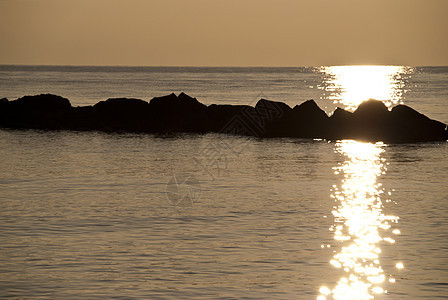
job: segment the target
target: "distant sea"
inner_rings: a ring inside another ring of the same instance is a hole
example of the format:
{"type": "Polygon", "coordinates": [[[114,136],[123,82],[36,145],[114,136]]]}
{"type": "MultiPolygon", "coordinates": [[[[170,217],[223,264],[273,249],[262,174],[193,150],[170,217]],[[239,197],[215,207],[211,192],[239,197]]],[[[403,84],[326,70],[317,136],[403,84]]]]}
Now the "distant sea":
{"type": "MultiPolygon", "coordinates": [[[[183,134],[166,136],[144,134],[0,129],[0,298],[27,299],[407,299],[440,299],[448,296],[448,143],[393,144],[293,139],[262,139],[214,134],[198,135],[183,134]]],[[[74,106],[91,105],[108,98],[125,97],[147,100],[167,94],[185,92],[205,104],[255,104],[261,98],[285,102],[292,107],[312,98],[330,115],[337,106],[353,111],[361,101],[371,98],[382,100],[389,106],[406,104],[431,118],[448,124],[448,67],[362,66],[276,68],[150,67],[36,66],[0,66],[0,98],[16,99],[25,95],[52,93],[68,98],[74,106]]]]}
{"type": "Polygon", "coordinates": [[[329,114],[338,106],[346,107],[341,103],[346,93],[358,89],[353,97],[358,97],[360,101],[372,97],[378,100],[392,100],[408,105],[433,118],[448,124],[448,67],[420,67],[386,66],[366,67],[361,66],[277,68],[207,67],[124,67],[60,66],[0,66],[0,97],[6,97],[12,100],[22,96],[44,93],[52,93],[68,98],[74,106],[94,104],[99,101],[115,97],[126,97],[142,99],[148,101],[153,97],[176,93],[184,92],[206,104],[244,104],[253,105],[261,98],[286,102],[290,107],[313,98],[329,114]]]}

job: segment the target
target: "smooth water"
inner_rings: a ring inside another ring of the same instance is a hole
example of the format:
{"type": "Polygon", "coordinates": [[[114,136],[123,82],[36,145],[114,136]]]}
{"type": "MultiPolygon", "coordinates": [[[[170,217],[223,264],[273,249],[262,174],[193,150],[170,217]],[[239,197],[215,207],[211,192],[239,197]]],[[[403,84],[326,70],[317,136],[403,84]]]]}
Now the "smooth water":
{"type": "MultiPolygon", "coordinates": [[[[41,299],[119,298],[124,299],[433,299],[448,297],[448,143],[389,145],[340,141],[318,141],[295,139],[261,139],[213,134],[167,136],[117,133],[16,130],[1,129],[0,137],[0,298],[41,299]]],[[[11,98],[38,92],[53,92],[67,97],[76,105],[92,104],[101,99],[119,96],[148,98],[167,93],[170,88],[193,81],[191,95],[216,103],[241,103],[237,92],[225,93],[229,81],[235,84],[239,81],[242,98],[256,98],[256,87],[265,82],[265,98],[283,99],[314,98],[328,105],[348,105],[350,97],[343,92],[362,96],[361,89],[349,88],[350,73],[341,76],[304,69],[298,75],[295,69],[243,71],[239,69],[221,73],[221,80],[215,81],[217,70],[187,69],[176,75],[171,68],[156,85],[138,84],[127,77],[148,77],[146,69],[119,69],[119,74],[89,67],[90,77],[80,71],[55,73],[54,67],[38,67],[36,72],[19,67],[14,71],[2,69],[1,92],[11,98]],[[316,89],[303,86],[295,91],[293,86],[301,76],[309,77],[316,89]],[[63,77],[79,77],[78,83],[61,83],[63,77]],[[122,78],[123,84],[110,78],[122,78]]],[[[413,103],[441,121],[448,120],[444,83],[446,72],[419,73],[414,70],[410,73],[387,79],[395,89],[384,88],[383,95],[390,95],[392,103],[413,103]],[[428,93],[421,92],[429,87],[438,87],[428,93]]]]}

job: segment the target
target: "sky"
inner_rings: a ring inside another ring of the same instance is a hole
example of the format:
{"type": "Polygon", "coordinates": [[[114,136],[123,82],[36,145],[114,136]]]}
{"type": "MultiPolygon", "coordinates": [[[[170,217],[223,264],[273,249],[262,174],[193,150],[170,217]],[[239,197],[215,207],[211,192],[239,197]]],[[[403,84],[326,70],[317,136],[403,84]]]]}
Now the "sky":
{"type": "Polygon", "coordinates": [[[182,66],[321,66],[361,64],[428,66],[433,65],[448,65],[448,0],[224,0],[0,0],[0,64],[67,65],[182,66]]]}

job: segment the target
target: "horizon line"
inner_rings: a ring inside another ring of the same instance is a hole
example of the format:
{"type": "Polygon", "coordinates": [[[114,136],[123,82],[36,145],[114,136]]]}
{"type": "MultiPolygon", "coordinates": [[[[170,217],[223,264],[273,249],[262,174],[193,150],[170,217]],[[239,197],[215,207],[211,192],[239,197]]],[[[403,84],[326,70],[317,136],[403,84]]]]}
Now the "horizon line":
{"type": "Polygon", "coordinates": [[[408,65],[386,64],[345,64],[323,65],[314,65],[292,66],[274,66],[252,65],[243,66],[243,65],[179,65],[125,65],[127,64],[119,65],[121,64],[113,65],[102,65],[72,64],[74,65],[68,64],[6,64],[0,63],[0,66],[4,66],[43,67],[119,67],[128,68],[132,67],[139,68],[139,67],[144,68],[186,68],[309,68],[330,67],[353,66],[386,66],[409,67],[448,67],[448,65],[408,65]]]}

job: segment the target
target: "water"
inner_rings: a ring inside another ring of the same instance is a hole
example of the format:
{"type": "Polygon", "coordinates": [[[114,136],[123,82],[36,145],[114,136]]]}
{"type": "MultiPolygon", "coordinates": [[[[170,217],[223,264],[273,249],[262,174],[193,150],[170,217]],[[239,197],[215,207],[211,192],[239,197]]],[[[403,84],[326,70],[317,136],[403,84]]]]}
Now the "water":
{"type": "Polygon", "coordinates": [[[337,106],[350,107],[354,105],[352,97],[356,97],[357,102],[371,98],[387,101],[391,99],[398,103],[402,102],[437,120],[448,123],[448,67],[401,67],[397,66],[355,67],[266,68],[237,68],[233,67],[221,68],[191,67],[98,67],[66,66],[0,66],[0,97],[6,97],[11,100],[26,95],[33,95],[43,93],[52,93],[68,98],[74,106],[94,104],[101,100],[114,97],[133,97],[148,101],[154,97],[183,92],[195,97],[204,104],[244,104],[253,105],[261,98],[286,102],[291,107],[313,98],[326,113],[331,113],[337,106]],[[340,104],[348,99],[349,103],[340,104]]]}
{"type": "MultiPolygon", "coordinates": [[[[148,299],[316,299],[331,298],[358,299],[373,297],[377,299],[429,299],[446,298],[448,294],[448,200],[448,144],[444,143],[389,145],[339,141],[314,141],[295,139],[261,139],[210,134],[198,135],[159,136],[140,134],[109,134],[97,132],[54,132],[2,129],[0,137],[0,298],[84,299],[99,298],[148,299]]],[[[68,97],[74,105],[92,104],[110,97],[125,96],[147,99],[172,92],[185,91],[205,103],[250,104],[260,96],[293,104],[313,97],[328,112],[337,105],[349,108],[353,103],[349,95],[369,96],[353,83],[352,69],[324,71],[320,68],[261,69],[213,68],[13,67],[0,67],[0,95],[12,99],[27,94],[50,92],[68,97]]],[[[375,95],[389,98],[390,103],[405,103],[434,118],[448,123],[446,68],[400,68],[399,75],[386,69],[378,78],[371,74],[370,81],[376,82],[375,95]]]]}

